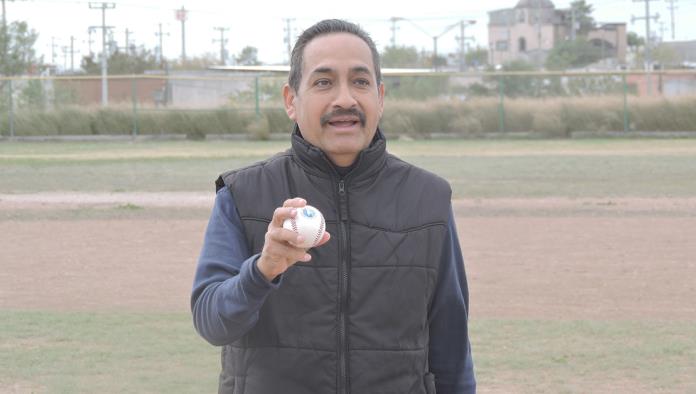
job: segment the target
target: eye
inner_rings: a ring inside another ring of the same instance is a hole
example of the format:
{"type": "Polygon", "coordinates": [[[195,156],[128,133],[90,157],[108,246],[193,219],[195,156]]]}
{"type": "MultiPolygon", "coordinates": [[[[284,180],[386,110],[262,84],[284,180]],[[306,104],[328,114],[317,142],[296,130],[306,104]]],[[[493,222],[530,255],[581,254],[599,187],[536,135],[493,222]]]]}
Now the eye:
{"type": "Polygon", "coordinates": [[[320,87],[327,87],[331,85],[331,81],[328,79],[319,79],[314,82],[314,84],[315,86],[320,87]]]}
{"type": "Polygon", "coordinates": [[[366,79],[360,78],[361,79],[357,79],[353,82],[357,85],[363,87],[369,86],[370,85],[370,81],[366,79]]]}

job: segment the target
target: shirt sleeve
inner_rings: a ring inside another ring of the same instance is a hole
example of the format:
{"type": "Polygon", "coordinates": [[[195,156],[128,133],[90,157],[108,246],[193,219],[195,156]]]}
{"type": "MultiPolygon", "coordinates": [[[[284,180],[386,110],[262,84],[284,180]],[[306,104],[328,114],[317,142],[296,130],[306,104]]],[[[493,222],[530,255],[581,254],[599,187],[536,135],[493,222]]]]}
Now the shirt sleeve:
{"type": "Polygon", "coordinates": [[[429,359],[430,371],[435,375],[436,389],[437,394],[472,394],[476,392],[476,384],[473,361],[468,333],[468,319],[469,295],[462,254],[458,239],[453,213],[450,208],[448,232],[445,238],[437,287],[431,308],[430,317],[430,334],[429,359]]]}
{"type": "Polygon", "coordinates": [[[225,187],[218,191],[206,232],[195,275],[191,297],[191,306],[194,325],[199,334],[211,344],[219,346],[229,344],[240,338],[258,322],[259,311],[267,296],[280,284],[266,280],[258,269],[256,262],[259,256],[250,254],[239,216],[230,191],[225,187]]]}

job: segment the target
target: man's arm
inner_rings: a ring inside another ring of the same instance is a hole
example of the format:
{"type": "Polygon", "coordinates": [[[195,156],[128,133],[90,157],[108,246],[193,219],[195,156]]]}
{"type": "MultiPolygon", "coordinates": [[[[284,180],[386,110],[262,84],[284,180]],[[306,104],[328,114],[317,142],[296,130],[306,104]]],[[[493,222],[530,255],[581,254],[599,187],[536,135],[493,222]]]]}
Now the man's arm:
{"type": "Polygon", "coordinates": [[[242,336],[255,325],[258,319],[258,313],[266,298],[279,285],[266,280],[257,267],[258,255],[250,256],[241,221],[229,190],[225,187],[218,191],[207,229],[196,272],[191,299],[191,303],[194,325],[201,336],[213,345],[223,345],[231,343],[242,336]]]}
{"type": "Polygon", "coordinates": [[[450,212],[448,231],[444,244],[439,276],[435,294],[430,314],[430,332],[429,363],[431,371],[435,376],[437,394],[472,394],[476,392],[476,385],[473,362],[468,333],[468,317],[469,295],[462,254],[459,243],[452,211],[450,212]]]}

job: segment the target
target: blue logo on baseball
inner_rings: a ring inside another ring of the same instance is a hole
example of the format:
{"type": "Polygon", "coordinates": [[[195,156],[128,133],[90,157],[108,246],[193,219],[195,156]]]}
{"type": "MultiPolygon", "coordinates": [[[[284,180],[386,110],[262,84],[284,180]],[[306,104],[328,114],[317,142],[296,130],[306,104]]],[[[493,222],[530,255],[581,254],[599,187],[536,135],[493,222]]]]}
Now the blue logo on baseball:
{"type": "Polygon", "coordinates": [[[302,210],[304,216],[310,218],[314,217],[316,214],[313,209],[304,208],[303,211],[302,210]]]}

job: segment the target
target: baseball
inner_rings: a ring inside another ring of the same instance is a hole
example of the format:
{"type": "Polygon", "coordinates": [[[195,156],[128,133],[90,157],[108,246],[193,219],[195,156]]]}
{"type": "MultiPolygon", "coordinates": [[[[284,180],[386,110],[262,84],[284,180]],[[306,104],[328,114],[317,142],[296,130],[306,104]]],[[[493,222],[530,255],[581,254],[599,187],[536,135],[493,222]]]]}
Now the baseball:
{"type": "Polygon", "coordinates": [[[295,218],[286,219],[283,223],[283,228],[290,230],[304,237],[304,242],[301,244],[293,244],[297,246],[308,249],[319,243],[323,236],[325,231],[325,221],[323,216],[318,209],[307,204],[305,207],[297,208],[297,213],[295,218]]]}

